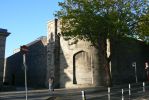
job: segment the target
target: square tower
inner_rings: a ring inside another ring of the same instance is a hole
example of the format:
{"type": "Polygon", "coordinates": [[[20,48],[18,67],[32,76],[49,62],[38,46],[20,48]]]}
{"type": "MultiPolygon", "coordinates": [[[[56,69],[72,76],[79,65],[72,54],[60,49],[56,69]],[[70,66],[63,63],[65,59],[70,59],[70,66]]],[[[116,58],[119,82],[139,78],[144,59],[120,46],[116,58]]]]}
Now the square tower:
{"type": "Polygon", "coordinates": [[[93,47],[89,41],[79,40],[78,41],[72,38],[68,40],[61,34],[61,20],[56,19],[52,21],[49,21],[48,23],[48,27],[47,46],[47,81],[50,76],[54,77],[54,84],[55,88],[71,88],[86,87],[96,85],[97,82],[96,81],[99,75],[98,74],[97,66],[98,68],[97,54],[97,50],[93,47]],[[95,75],[95,79],[94,77],[95,75]]]}

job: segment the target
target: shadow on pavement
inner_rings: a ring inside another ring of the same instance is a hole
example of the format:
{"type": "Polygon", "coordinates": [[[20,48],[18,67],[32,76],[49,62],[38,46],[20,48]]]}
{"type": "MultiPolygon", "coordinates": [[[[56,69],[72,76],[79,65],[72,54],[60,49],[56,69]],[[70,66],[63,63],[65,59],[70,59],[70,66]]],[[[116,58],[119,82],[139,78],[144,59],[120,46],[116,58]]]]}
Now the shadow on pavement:
{"type": "Polygon", "coordinates": [[[56,97],[49,97],[49,98],[45,100],[62,100],[60,98],[56,97]]]}

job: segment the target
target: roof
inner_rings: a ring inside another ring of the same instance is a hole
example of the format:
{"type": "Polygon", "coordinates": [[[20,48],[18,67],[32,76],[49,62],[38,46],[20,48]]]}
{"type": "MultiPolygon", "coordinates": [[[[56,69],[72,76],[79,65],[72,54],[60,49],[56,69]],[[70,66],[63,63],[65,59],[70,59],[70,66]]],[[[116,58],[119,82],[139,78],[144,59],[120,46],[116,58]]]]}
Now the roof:
{"type": "MultiPolygon", "coordinates": [[[[29,47],[30,46],[38,42],[43,40],[47,40],[47,37],[46,36],[42,36],[33,41],[25,45],[29,47]]],[[[20,48],[18,48],[14,50],[13,53],[13,54],[19,52],[20,52],[20,48]]]]}
{"type": "Polygon", "coordinates": [[[38,42],[39,41],[46,39],[48,38],[46,36],[42,36],[33,41],[27,44],[26,45],[26,46],[30,46],[38,42]]]}
{"type": "Polygon", "coordinates": [[[4,29],[0,28],[0,35],[7,36],[10,34],[7,30],[8,29],[4,29]]]}

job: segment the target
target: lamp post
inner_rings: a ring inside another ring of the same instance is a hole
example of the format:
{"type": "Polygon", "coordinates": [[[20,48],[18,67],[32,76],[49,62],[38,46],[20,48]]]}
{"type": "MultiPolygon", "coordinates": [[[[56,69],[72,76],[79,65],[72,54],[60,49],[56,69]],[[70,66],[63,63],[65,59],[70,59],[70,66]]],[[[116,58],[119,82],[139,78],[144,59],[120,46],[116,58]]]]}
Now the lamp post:
{"type": "Polygon", "coordinates": [[[24,46],[21,46],[20,50],[23,54],[23,63],[25,75],[25,86],[26,96],[26,100],[27,100],[27,90],[28,92],[27,85],[27,71],[26,58],[26,54],[28,51],[28,47],[26,45],[22,45],[24,46]]]}
{"type": "Polygon", "coordinates": [[[133,62],[132,64],[132,68],[133,66],[135,70],[135,77],[136,83],[138,83],[137,74],[136,62],[133,62]]]}

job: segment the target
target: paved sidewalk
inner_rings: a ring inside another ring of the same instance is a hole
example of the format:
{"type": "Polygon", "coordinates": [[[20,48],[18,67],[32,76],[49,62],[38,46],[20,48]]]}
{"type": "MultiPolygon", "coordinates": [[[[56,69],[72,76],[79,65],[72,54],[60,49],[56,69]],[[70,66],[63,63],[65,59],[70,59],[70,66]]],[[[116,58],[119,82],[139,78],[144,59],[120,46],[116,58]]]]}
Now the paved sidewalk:
{"type": "MultiPolygon", "coordinates": [[[[149,84],[146,83],[146,92],[143,92],[143,87],[142,83],[135,83],[131,84],[131,90],[132,94],[130,98],[128,94],[128,84],[120,85],[115,85],[112,87],[111,88],[110,99],[109,99],[108,92],[108,88],[106,87],[101,86],[97,87],[82,88],[72,89],[65,88],[63,89],[55,89],[55,91],[53,93],[54,97],[51,96],[49,91],[47,90],[49,89],[45,89],[33,90],[34,89],[28,90],[28,92],[30,100],[82,100],[82,96],[81,91],[85,91],[86,96],[86,100],[145,100],[149,100],[149,84]],[[124,91],[124,99],[122,99],[122,88],[124,91]]],[[[24,96],[25,92],[26,91],[11,91],[9,92],[0,92],[0,96],[2,99],[3,100],[25,100],[24,96]]]]}
{"type": "MultiPolygon", "coordinates": [[[[131,84],[132,89],[132,93],[131,97],[129,97],[128,92],[128,84],[122,85],[118,85],[111,88],[111,92],[110,99],[109,98],[107,92],[108,94],[107,87],[99,87],[93,88],[95,87],[90,88],[74,89],[59,89],[54,92],[54,96],[56,97],[47,99],[48,100],[82,100],[81,94],[81,90],[84,90],[86,94],[86,100],[149,100],[149,87],[147,87],[146,86],[147,91],[145,92],[143,92],[142,87],[142,83],[133,83],[135,84],[131,84]],[[125,90],[124,93],[124,99],[122,99],[121,89],[123,88],[125,90]]],[[[145,85],[147,86],[147,84],[145,85]]]]}
{"type": "Polygon", "coordinates": [[[149,100],[149,92],[145,92],[147,93],[142,94],[142,96],[138,97],[135,99],[132,100],[149,100]]]}

